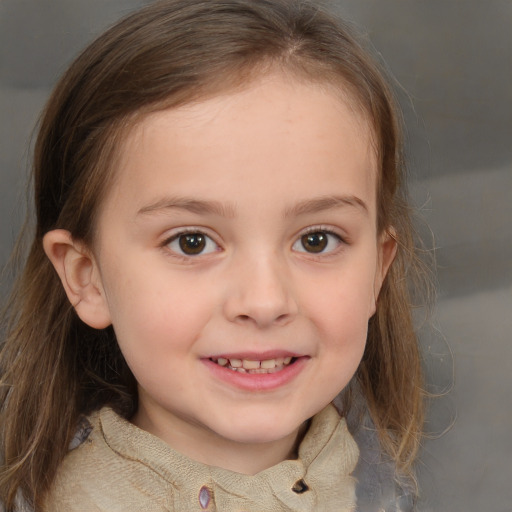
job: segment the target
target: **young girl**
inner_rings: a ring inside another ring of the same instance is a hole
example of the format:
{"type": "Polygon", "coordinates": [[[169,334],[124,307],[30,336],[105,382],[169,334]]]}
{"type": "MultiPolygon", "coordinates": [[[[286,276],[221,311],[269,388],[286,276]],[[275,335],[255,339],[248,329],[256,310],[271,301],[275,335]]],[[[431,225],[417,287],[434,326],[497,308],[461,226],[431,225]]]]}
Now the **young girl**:
{"type": "Polygon", "coordinates": [[[168,0],[150,5],[118,23],[85,50],[62,77],[45,109],[35,149],[34,172],[37,228],[29,256],[8,305],[5,341],[1,357],[2,451],[1,496],[7,510],[66,511],[301,511],[404,510],[412,507],[410,482],[422,425],[422,389],[417,341],[411,323],[408,281],[415,276],[415,259],[404,189],[399,120],[390,90],[374,63],[349,34],[348,28],[311,2],[287,0],[168,0]]]}

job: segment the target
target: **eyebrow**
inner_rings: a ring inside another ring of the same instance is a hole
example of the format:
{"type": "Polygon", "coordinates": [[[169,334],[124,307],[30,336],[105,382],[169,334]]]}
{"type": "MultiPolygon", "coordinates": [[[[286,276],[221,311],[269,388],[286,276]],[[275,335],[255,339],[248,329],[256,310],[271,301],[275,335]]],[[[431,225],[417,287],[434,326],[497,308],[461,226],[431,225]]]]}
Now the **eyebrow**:
{"type": "Polygon", "coordinates": [[[163,210],[176,209],[185,210],[197,214],[214,214],[225,217],[234,217],[235,213],[235,208],[234,204],[225,204],[217,201],[201,200],[185,197],[166,197],[139,209],[137,213],[138,215],[142,215],[156,213],[163,210]]]}
{"type": "MultiPolygon", "coordinates": [[[[182,209],[197,214],[214,214],[224,217],[233,218],[236,214],[236,206],[232,203],[225,204],[217,201],[209,200],[202,200],[186,197],[166,197],[152,203],[139,209],[137,213],[139,215],[151,214],[171,209],[182,209]]],[[[356,196],[344,196],[330,195],[302,201],[284,211],[284,217],[290,217],[321,212],[326,210],[344,207],[351,207],[362,211],[364,213],[368,215],[369,211],[366,203],[356,196]]]]}
{"type": "Polygon", "coordinates": [[[350,195],[344,196],[331,195],[327,196],[324,196],[300,202],[292,207],[285,210],[285,216],[295,216],[320,212],[331,209],[334,209],[342,207],[351,207],[361,211],[367,215],[369,211],[368,207],[364,201],[356,196],[350,195]]]}

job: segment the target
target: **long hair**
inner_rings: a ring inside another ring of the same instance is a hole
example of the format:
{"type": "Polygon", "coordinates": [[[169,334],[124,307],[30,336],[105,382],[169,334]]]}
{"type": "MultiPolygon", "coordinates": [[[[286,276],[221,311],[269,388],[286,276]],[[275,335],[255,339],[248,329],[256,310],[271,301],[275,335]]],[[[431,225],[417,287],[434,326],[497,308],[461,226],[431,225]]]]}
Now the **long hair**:
{"type": "MultiPolygon", "coordinates": [[[[367,403],[383,447],[402,471],[409,472],[418,448],[423,417],[421,369],[416,337],[412,326],[408,283],[416,275],[416,260],[408,207],[405,198],[400,115],[383,73],[352,36],[349,27],[311,2],[300,0],[170,0],[154,3],[120,21],[85,49],[59,81],[44,110],[34,151],[33,175],[35,195],[36,230],[26,263],[13,289],[4,314],[6,335],[0,358],[1,441],[4,463],[0,477],[0,497],[11,510],[18,490],[37,508],[54,478],[81,415],[107,404],[128,419],[137,408],[136,383],[120,352],[112,328],[96,331],[80,321],[67,299],[59,279],[43,251],[42,238],[50,229],[68,229],[74,239],[93,245],[96,217],[102,200],[111,182],[120,142],[141,116],[150,112],[191,102],[250,83],[251,78],[276,67],[300,79],[334,86],[345,93],[371,124],[379,161],[377,204],[379,234],[392,229],[399,249],[380,293],[375,314],[370,321],[366,350],[355,378],[367,403]]],[[[350,407],[349,392],[345,407],[350,407]]]]}

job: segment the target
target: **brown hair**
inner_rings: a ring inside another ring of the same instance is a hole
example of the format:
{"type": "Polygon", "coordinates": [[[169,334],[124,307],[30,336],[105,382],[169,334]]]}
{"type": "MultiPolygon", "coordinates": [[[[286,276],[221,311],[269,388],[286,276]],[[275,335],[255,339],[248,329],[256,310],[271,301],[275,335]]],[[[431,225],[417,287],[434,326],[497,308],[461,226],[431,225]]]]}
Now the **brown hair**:
{"type": "MultiPolygon", "coordinates": [[[[136,383],[120,352],[112,328],[96,331],[80,321],[67,299],[56,273],[43,251],[42,238],[50,229],[68,229],[74,239],[93,244],[95,216],[111,178],[119,142],[141,114],[190,102],[248,82],[253,75],[277,67],[303,79],[331,85],[347,92],[372,125],[380,163],[378,190],[378,232],[393,228],[398,244],[398,254],[381,289],[376,313],[370,321],[368,339],[364,356],[355,378],[367,403],[383,447],[403,472],[409,472],[418,448],[423,416],[421,371],[416,337],[412,326],[407,278],[415,276],[415,257],[410,218],[404,194],[400,121],[393,97],[379,69],[350,34],[348,26],[320,9],[314,2],[286,0],[172,0],[155,3],[125,18],[92,43],[74,62],[58,83],[43,113],[35,149],[33,174],[37,223],[35,236],[23,271],[11,295],[5,315],[7,333],[0,359],[1,382],[0,395],[4,465],[0,478],[0,497],[10,511],[18,488],[36,508],[50,486],[80,417],[106,404],[128,418],[137,408],[136,383]]],[[[350,407],[350,393],[346,393],[346,407],[350,407]]]]}

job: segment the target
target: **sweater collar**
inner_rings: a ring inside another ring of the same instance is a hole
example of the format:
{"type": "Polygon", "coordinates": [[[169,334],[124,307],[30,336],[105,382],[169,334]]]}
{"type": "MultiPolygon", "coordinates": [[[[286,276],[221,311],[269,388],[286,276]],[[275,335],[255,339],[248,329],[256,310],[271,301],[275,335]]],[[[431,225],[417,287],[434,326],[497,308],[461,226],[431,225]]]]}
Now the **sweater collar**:
{"type": "Polygon", "coordinates": [[[242,497],[246,506],[249,502],[261,503],[262,495],[271,495],[288,507],[319,507],[327,495],[332,503],[346,504],[346,510],[350,510],[355,499],[355,480],[350,476],[358,460],[358,448],[348,430],[344,419],[340,417],[334,406],[329,405],[314,417],[298,449],[298,459],[286,460],[255,475],[246,475],[197,462],[176,451],[158,438],[140,429],[107,408],[100,410],[100,427],[105,440],[110,448],[124,458],[140,462],[157,473],[174,487],[181,496],[180,501],[197,500],[198,490],[205,488],[214,493],[217,510],[228,510],[242,497]]]}

